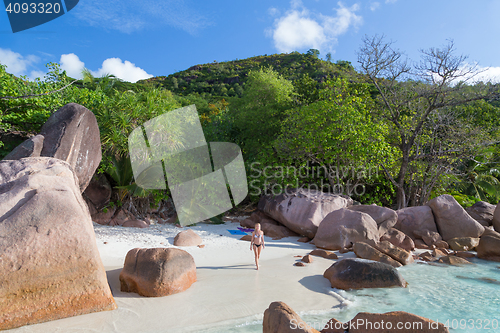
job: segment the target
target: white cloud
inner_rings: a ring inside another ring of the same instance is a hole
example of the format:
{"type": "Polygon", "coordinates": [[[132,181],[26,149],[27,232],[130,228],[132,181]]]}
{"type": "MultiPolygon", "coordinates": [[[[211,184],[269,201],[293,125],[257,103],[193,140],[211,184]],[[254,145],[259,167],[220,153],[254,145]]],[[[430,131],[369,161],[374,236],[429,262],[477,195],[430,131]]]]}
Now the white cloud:
{"type": "Polygon", "coordinates": [[[500,83],[500,67],[484,67],[478,66],[479,73],[472,78],[472,82],[478,82],[482,81],[483,82],[500,83]]]}
{"type": "Polygon", "coordinates": [[[78,6],[72,12],[80,21],[91,26],[102,27],[128,33],[155,26],[168,25],[187,32],[193,34],[209,24],[207,19],[196,12],[194,4],[190,6],[186,4],[187,0],[143,0],[139,1],[133,0],[87,0],[80,2],[78,6]]]}
{"type": "Polygon", "coordinates": [[[373,2],[372,4],[371,2],[370,9],[371,11],[375,11],[376,10],[380,7],[380,3],[378,2],[373,2]]]}
{"type": "Polygon", "coordinates": [[[9,49],[4,49],[0,48],[0,63],[7,66],[6,72],[16,75],[25,75],[30,67],[32,67],[35,63],[39,61],[38,57],[34,55],[22,56],[21,54],[14,52],[9,49]]]}
{"type": "MultiPolygon", "coordinates": [[[[35,67],[35,64],[41,60],[38,57],[33,55],[24,56],[9,49],[4,49],[0,48],[0,63],[7,66],[7,72],[16,75],[27,75],[30,80],[37,78],[43,79],[46,72],[41,71],[35,67]]],[[[111,74],[125,81],[133,82],[153,76],[129,61],[123,61],[119,58],[109,58],[104,60],[100,68],[96,71],[90,71],[96,78],[107,74],[111,74]]],[[[82,71],[85,67],[85,63],[74,53],[60,55],[60,61],[61,69],[66,71],[68,76],[79,79],[82,79],[82,71]]]]}
{"type": "Polygon", "coordinates": [[[321,49],[326,47],[329,51],[332,46],[336,44],[339,36],[346,33],[350,27],[356,28],[362,24],[362,17],[355,14],[360,7],[356,4],[350,7],[346,7],[339,1],[335,16],[330,16],[312,13],[304,7],[300,0],[292,0],[291,5],[291,9],[285,13],[285,15],[275,20],[273,29],[267,31],[267,34],[272,36],[276,48],[281,52],[288,52],[300,49],[311,48],[321,49]]]}
{"type": "Polygon", "coordinates": [[[312,19],[308,18],[308,13],[305,9],[301,12],[294,10],[287,14],[287,16],[280,18],[273,33],[273,38],[275,43],[275,47],[280,51],[285,52],[289,52],[298,49],[307,48],[307,47],[319,49],[327,41],[327,37],[325,36],[324,29],[319,23],[312,19]]]}
{"type": "Polygon", "coordinates": [[[354,13],[355,11],[359,10],[359,4],[354,4],[351,8],[344,7],[339,1],[338,6],[340,7],[336,10],[338,14],[334,17],[328,16],[324,16],[324,23],[325,31],[327,31],[327,34],[336,38],[336,37],[346,33],[351,26],[357,28],[363,23],[362,18],[354,13]]]}
{"type": "Polygon", "coordinates": [[[394,3],[395,3],[399,0],[385,0],[385,3],[387,4],[394,3]]]}
{"type": "MultiPolygon", "coordinates": [[[[109,58],[103,61],[101,68],[96,71],[90,71],[96,77],[100,77],[107,74],[111,74],[125,81],[134,82],[151,77],[153,76],[129,61],[123,61],[119,58],[109,58]]],[[[69,54],[63,54],[60,60],[61,68],[66,71],[69,76],[80,79],[82,76],[81,72],[85,66],[84,62],[81,61],[78,56],[73,53],[69,54]]]]}
{"type": "Polygon", "coordinates": [[[151,77],[153,76],[147,73],[146,71],[136,66],[132,63],[128,61],[121,62],[123,61],[118,58],[107,58],[103,63],[101,68],[96,72],[97,76],[101,76],[107,74],[112,74],[121,79],[126,81],[133,82],[151,77]]]}
{"type": "Polygon", "coordinates": [[[83,78],[82,77],[82,73],[81,73],[85,66],[84,62],[80,61],[79,57],[73,53],[69,54],[65,54],[61,55],[60,61],[61,69],[66,71],[68,76],[79,79],[83,78]]]}

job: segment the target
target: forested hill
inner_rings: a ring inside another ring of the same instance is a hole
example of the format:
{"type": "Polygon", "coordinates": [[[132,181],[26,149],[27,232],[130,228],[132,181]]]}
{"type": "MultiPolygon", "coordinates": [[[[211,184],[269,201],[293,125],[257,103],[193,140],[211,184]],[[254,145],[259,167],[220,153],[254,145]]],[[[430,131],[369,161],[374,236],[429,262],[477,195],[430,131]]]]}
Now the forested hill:
{"type": "Polygon", "coordinates": [[[351,63],[344,61],[334,63],[320,59],[316,50],[311,50],[305,54],[294,52],[287,54],[279,54],[258,56],[240,60],[227,61],[196,65],[182,71],[166,76],[160,76],[136,82],[139,86],[152,84],[157,87],[163,87],[178,95],[188,95],[192,93],[197,93],[203,96],[232,97],[243,95],[243,87],[251,70],[257,70],[263,67],[271,67],[283,77],[292,81],[300,78],[306,74],[320,83],[327,77],[352,69],[351,63]]]}
{"type": "Polygon", "coordinates": [[[451,193],[464,207],[480,200],[496,203],[500,200],[500,109],[493,103],[500,99],[500,85],[480,82],[472,84],[456,81],[462,77],[462,58],[453,55],[451,45],[442,52],[432,49],[425,68],[414,62],[409,71],[407,65],[386,59],[399,59],[402,54],[387,48],[378,49],[384,42],[376,39],[366,41],[359,74],[347,61],[332,62],[329,55],[322,61],[317,50],[311,49],[305,54],[297,53],[258,56],[247,59],[196,65],[179,72],[133,83],[122,81],[110,74],[97,78],[89,71],[84,71],[82,80],[74,80],[56,64],[48,64],[50,71],[44,78],[31,81],[8,74],[5,66],[0,63],[0,158],[6,155],[26,138],[37,134],[50,115],[67,103],[79,103],[94,113],[99,126],[103,155],[99,172],[107,174],[120,194],[114,205],[120,205],[144,196],[156,202],[170,193],[163,191],[143,192],[134,184],[127,138],[137,126],[165,113],[192,104],[196,105],[207,142],[229,142],[237,144],[241,149],[247,169],[247,180],[252,200],[279,187],[321,186],[321,190],[343,193],[365,204],[375,203],[396,208],[419,205],[442,193],[451,193]],[[293,172],[302,168],[308,172],[305,178],[293,172]]]}

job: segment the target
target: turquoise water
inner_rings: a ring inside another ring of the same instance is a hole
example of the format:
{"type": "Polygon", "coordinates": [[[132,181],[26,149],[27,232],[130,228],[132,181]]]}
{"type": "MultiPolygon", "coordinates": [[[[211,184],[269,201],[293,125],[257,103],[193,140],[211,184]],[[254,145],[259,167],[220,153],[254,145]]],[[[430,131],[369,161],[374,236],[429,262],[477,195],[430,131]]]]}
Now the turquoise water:
{"type": "MultiPolygon", "coordinates": [[[[450,266],[437,266],[417,263],[399,268],[400,272],[409,284],[408,288],[366,289],[355,291],[335,290],[339,294],[350,301],[348,306],[338,309],[328,309],[299,314],[304,321],[318,328],[321,323],[325,323],[333,317],[343,322],[349,321],[359,312],[373,312],[382,313],[392,311],[404,311],[422,316],[441,323],[447,323],[451,332],[463,333],[484,332],[500,332],[500,263],[486,261],[472,258],[474,264],[460,267],[450,266]]],[[[228,322],[214,328],[198,331],[205,333],[224,332],[233,333],[245,333],[262,332],[262,321],[256,317],[237,321],[228,322]]]]}

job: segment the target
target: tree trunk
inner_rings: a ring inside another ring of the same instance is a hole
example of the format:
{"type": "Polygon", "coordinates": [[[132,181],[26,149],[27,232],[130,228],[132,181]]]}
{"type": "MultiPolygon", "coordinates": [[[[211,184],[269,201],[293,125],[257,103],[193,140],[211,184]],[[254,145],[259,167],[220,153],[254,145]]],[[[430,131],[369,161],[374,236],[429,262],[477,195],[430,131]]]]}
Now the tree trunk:
{"type": "Polygon", "coordinates": [[[405,208],[406,198],[405,191],[403,187],[398,187],[397,190],[397,210],[404,208],[405,208]]]}
{"type": "Polygon", "coordinates": [[[398,210],[406,207],[406,195],[404,187],[406,173],[407,173],[409,165],[409,152],[407,148],[406,150],[406,146],[403,146],[402,149],[403,157],[400,169],[397,180],[397,208],[398,210]]]}

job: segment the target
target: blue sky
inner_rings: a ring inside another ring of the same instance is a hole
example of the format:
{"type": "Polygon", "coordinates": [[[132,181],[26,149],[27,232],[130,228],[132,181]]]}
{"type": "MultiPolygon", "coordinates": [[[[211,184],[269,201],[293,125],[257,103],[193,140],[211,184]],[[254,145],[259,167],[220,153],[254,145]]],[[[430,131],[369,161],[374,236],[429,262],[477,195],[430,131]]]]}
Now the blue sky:
{"type": "Polygon", "coordinates": [[[98,76],[109,73],[131,82],[152,76],[168,75],[198,64],[239,59],[260,55],[295,51],[304,52],[311,48],[320,49],[322,59],[330,51],[334,60],[348,60],[356,66],[357,54],[363,35],[384,34],[412,59],[419,60],[419,49],[443,46],[449,39],[453,39],[458,53],[469,55],[469,61],[487,69],[483,75],[492,78],[500,78],[500,19],[500,0],[471,1],[467,0],[360,0],[356,1],[306,0],[199,1],[193,0],[82,0],[71,12],[35,28],[12,34],[6,11],[0,14],[0,63],[7,65],[7,71],[17,75],[26,75],[31,78],[44,75],[45,63],[58,61],[71,76],[78,77],[83,65],[98,76]]]}

